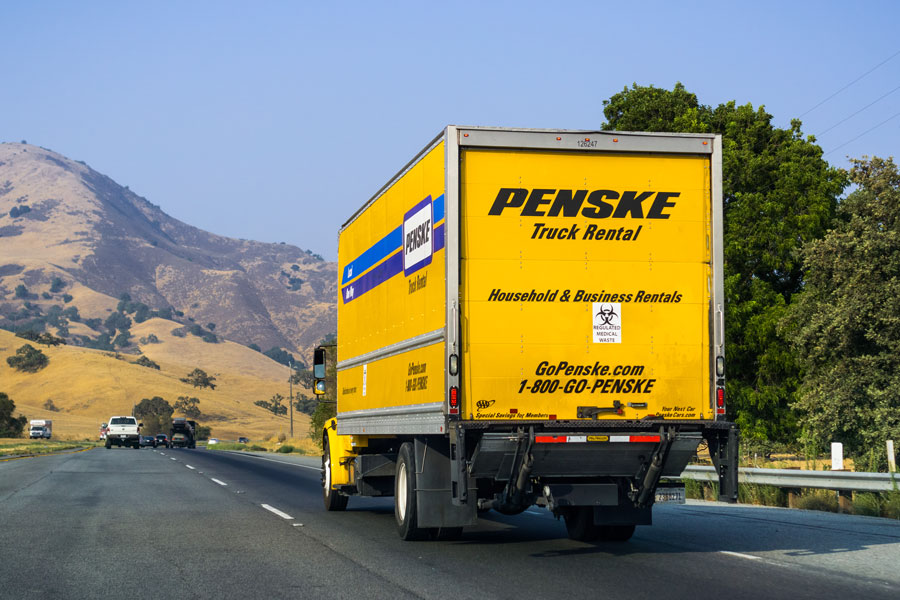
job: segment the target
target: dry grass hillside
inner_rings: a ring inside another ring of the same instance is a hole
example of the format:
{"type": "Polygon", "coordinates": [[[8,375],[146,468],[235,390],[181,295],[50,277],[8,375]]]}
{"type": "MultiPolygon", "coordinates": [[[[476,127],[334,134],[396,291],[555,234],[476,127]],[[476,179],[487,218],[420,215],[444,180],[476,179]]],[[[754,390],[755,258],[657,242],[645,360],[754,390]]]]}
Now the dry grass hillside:
{"type": "MultiPolygon", "coordinates": [[[[0,329],[0,391],[7,393],[16,405],[16,411],[32,419],[50,418],[54,421],[54,437],[61,439],[95,439],[99,432],[99,424],[115,414],[131,414],[132,406],[144,398],[160,396],[173,405],[179,396],[198,397],[203,415],[198,421],[211,427],[213,436],[223,439],[235,439],[240,436],[259,439],[290,430],[288,417],[276,417],[253,403],[258,400],[268,400],[275,394],[288,395],[288,369],[259,353],[231,341],[211,345],[194,336],[179,338],[170,334],[179,324],[161,319],[152,319],[136,326],[133,330],[136,338],[156,335],[160,342],[141,346],[143,354],[160,365],[160,371],[132,363],[138,356],[113,353],[72,346],[45,347],[36,345],[49,357],[49,364],[36,373],[22,373],[11,368],[5,360],[27,341],[0,329]],[[216,378],[216,390],[198,389],[179,380],[195,368],[200,368],[216,378]],[[56,412],[43,408],[49,399],[58,408],[56,412]]],[[[309,417],[294,411],[294,437],[302,437],[308,431],[309,417]]]]}

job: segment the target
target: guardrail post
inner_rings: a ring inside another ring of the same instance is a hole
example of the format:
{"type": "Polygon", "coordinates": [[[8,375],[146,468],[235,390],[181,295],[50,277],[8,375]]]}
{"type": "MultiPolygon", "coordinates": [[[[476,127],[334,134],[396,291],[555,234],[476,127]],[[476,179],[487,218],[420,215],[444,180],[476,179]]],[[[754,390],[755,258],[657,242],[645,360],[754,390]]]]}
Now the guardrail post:
{"type": "Polygon", "coordinates": [[[798,508],[798,501],[801,495],[801,488],[786,488],[785,490],[787,494],[789,508],[798,508]]]}
{"type": "Polygon", "coordinates": [[[838,508],[840,513],[851,514],[853,513],[853,509],[852,500],[853,492],[848,490],[840,490],[838,493],[838,508]]]}

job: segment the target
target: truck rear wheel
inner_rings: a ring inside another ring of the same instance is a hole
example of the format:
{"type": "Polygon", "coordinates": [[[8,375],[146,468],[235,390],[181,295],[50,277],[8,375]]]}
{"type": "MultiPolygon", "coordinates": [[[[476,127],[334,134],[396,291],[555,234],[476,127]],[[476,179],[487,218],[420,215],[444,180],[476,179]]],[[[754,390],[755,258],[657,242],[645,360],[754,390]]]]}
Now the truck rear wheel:
{"type": "Polygon", "coordinates": [[[575,506],[567,509],[564,515],[564,519],[569,539],[587,542],[596,540],[601,534],[601,528],[594,524],[593,513],[593,507],[589,506],[575,506]]]}
{"type": "Polygon", "coordinates": [[[399,536],[404,540],[410,541],[423,539],[430,534],[430,530],[418,527],[416,493],[416,471],[413,444],[405,441],[401,446],[398,454],[394,486],[395,498],[395,515],[399,536]]]}
{"type": "Polygon", "coordinates": [[[635,530],[635,525],[607,525],[609,526],[602,526],[599,538],[605,541],[620,542],[625,542],[631,538],[635,530]]]}
{"type": "Polygon", "coordinates": [[[327,434],[323,441],[323,454],[322,458],[323,472],[323,500],[326,511],[342,511],[346,509],[349,498],[332,489],[331,484],[332,480],[331,471],[331,466],[330,449],[327,434]]]}

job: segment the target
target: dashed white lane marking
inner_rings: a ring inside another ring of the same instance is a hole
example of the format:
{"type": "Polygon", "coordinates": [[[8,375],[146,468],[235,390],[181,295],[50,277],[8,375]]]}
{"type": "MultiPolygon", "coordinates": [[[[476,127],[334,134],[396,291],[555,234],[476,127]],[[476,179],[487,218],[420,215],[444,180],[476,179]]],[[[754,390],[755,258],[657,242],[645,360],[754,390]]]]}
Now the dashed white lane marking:
{"type": "Polygon", "coordinates": [[[734,556],[751,560],[762,560],[761,557],[740,553],[729,551],[719,551],[719,553],[734,556]]]}
{"type": "Polygon", "coordinates": [[[293,517],[267,504],[261,504],[262,507],[270,512],[279,516],[284,519],[292,521],[293,517]]]}
{"type": "Polygon", "coordinates": [[[227,484],[226,483],[214,478],[211,478],[212,481],[222,486],[227,486],[227,484]]]}
{"type": "Polygon", "coordinates": [[[173,457],[170,457],[170,460],[176,461],[177,459],[173,457]]]}
{"type": "Polygon", "coordinates": [[[297,467],[309,469],[314,470],[321,472],[322,468],[320,467],[315,467],[289,462],[258,456],[244,452],[239,451],[235,452],[227,451],[230,453],[236,454],[259,460],[263,460],[273,462],[284,465],[297,467]]]}
{"type": "Polygon", "coordinates": [[[195,468],[193,466],[189,465],[185,465],[188,469],[195,470],[195,468]]]}

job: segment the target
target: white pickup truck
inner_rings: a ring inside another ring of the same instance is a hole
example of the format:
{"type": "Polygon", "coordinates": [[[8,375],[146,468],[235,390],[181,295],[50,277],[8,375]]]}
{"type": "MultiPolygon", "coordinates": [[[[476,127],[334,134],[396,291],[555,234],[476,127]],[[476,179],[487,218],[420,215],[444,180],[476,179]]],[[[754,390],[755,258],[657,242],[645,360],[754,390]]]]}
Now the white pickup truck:
{"type": "Polygon", "coordinates": [[[138,422],[134,416],[113,416],[109,418],[105,447],[109,450],[113,445],[126,447],[130,446],[136,449],[140,449],[140,430],[143,424],[138,422]]]}

